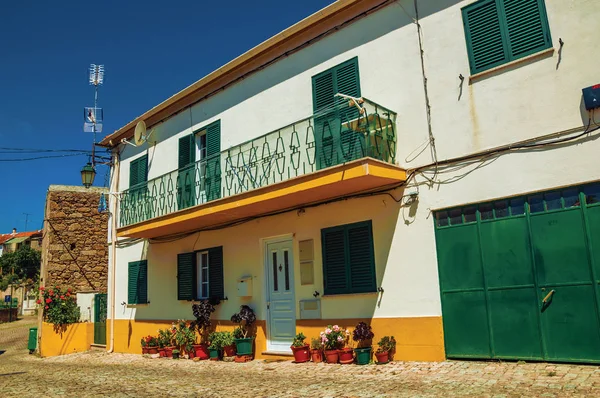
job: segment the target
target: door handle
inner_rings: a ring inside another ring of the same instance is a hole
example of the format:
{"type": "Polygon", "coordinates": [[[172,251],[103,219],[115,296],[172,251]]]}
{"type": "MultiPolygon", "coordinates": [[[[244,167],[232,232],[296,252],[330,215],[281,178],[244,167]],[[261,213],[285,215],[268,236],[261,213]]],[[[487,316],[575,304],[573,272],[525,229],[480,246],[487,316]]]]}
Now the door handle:
{"type": "Polygon", "coordinates": [[[543,304],[546,304],[552,297],[555,292],[555,290],[553,289],[546,295],[542,301],[543,304]]]}

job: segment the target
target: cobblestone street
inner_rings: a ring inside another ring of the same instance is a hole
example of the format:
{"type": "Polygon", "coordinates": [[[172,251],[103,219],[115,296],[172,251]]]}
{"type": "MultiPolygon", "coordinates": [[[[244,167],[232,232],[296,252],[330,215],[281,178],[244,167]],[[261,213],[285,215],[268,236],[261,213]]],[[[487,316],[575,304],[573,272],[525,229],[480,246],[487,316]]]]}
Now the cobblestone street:
{"type": "Polygon", "coordinates": [[[145,358],[140,355],[112,354],[97,351],[43,359],[28,354],[26,346],[28,328],[35,325],[35,320],[30,318],[11,324],[0,324],[0,350],[6,350],[0,357],[0,397],[64,396],[187,396],[226,397],[240,395],[251,397],[424,397],[451,396],[504,397],[532,396],[539,397],[600,396],[600,367],[594,366],[547,364],[474,362],[410,363],[398,362],[382,366],[373,365],[361,366],[348,365],[294,364],[289,361],[281,362],[255,361],[243,364],[221,362],[156,359],[145,358]]]}

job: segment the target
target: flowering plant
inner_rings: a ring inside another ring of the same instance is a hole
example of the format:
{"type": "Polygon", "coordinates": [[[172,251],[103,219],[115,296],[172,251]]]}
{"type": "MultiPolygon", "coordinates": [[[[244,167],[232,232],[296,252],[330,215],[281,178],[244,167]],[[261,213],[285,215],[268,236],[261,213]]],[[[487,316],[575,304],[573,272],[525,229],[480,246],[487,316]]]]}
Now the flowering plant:
{"type": "Polygon", "coordinates": [[[353,340],[358,342],[358,348],[363,348],[371,346],[371,341],[374,336],[371,326],[366,324],[365,322],[359,322],[354,330],[352,334],[353,340]]]}
{"type": "Polygon", "coordinates": [[[190,325],[190,323],[184,320],[178,320],[177,323],[172,325],[171,331],[175,330],[175,341],[177,346],[183,349],[188,352],[192,350],[192,346],[195,342],[196,338],[194,327],[190,325]]]}
{"type": "Polygon", "coordinates": [[[344,328],[337,325],[328,325],[326,329],[320,333],[320,337],[322,342],[325,349],[328,350],[340,349],[344,347],[347,341],[349,336],[349,332],[344,328]]]}
{"type": "Polygon", "coordinates": [[[62,289],[58,286],[52,287],[40,287],[40,292],[39,297],[36,303],[44,306],[44,320],[49,323],[57,325],[61,325],[75,323],[79,322],[80,316],[80,308],[77,306],[76,297],[71,288],[62,289]]]}
{"type": "Polygon", "coordinates": [[[141,346],[144,347],[155,347],[159,346],[159,342],[158,338],[150,335],[147,336],[142,338],[141,341],[141,346]]]}

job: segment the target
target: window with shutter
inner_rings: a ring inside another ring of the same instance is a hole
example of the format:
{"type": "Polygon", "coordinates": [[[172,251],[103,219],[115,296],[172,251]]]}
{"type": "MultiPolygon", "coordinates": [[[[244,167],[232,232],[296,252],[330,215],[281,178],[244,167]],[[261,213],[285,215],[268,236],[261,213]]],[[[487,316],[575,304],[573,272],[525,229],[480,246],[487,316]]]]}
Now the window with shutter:
{"type": "Polygon", "coordinates": [[[376,276],[374,256],[374,249],[372,235],[372,221],[368,221],[329,228],[321,230],[322,241],[324,288],[326,294],[340,294],[376,292],[376,276]]]}
{"type": "Polygon", "coordinates": [[[551,47],[552,44],[544,0],[481,0],[463,8],[462,13],[471,72],[472,75],[551,47]]]}
{"type": "Polygon", "coordinates": [[[147,260],[142,261],[128,262],[128,304],[144,304],[148,303],[148,283],[147,260]]]}
{"type": "Polygon", "coordinates": [[[178,254],[178,300],[216,299],[221,300],[225,298],[224,291],[223,253],[222,246],[206,249],[204,249],[194,252],[178,254]]]}
{"type": "Polygon", "coordinates": [[[363,137],[353,131],[343,127],[343,123],[358,117],[358,110],[353,107],[340,109],[339,105],[347,101],[334,95],[340,93],[355,97],[361,97],[358,58],[356,57],[312,77],[314,124],[314,129],[316,148],[317,169],[321,169],[363,157],[365,152],[360,150],[364,146],[359,142],[363,137]]]}
{"type": "Polygon", "coordinates": [[[206,127],[206,152],[207,156],[206,165],[206,176],[205,181],[207,200],[209,201],[221,198],[221,158],[220,153],[221,139],[221,124],[219,119],[206,127]]]}
{"type": "Polygon", "coordinates": [[[148,198],[147,186],[148,166],[148,158],[146,154],[130,162],[130,171],[129,176],[130,180],[128,196],[123,206],[128,207],[124,210],[131,221],[130,223],[135,223],[143,221],[151,217],[151,207],[148,198]]]}
{"type": "Polygon", "coordinates": [[[193,133],[179,139],[178,166],[177,189],[177,198],[179,209],[183,209],[189,207],[194,206],[196,201],[195,182],[195,137],[193,133]]]}

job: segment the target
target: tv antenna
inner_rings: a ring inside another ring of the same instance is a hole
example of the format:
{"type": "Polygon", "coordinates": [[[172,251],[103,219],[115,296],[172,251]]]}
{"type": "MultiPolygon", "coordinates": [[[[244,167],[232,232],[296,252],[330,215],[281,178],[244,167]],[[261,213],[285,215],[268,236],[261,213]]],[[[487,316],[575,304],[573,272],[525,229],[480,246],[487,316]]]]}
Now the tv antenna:
{"type": "Polygon", "coordinates": [[[84,121],[84,131],[89,131],[93,133],[93,140],[91,161],[93,168],[95,165],[96,132],[102,132],[102,124],[103,120],[102,109],[97,108],[99,88],[103,83],[104,77],[104,65],[91,64],[89,70],[89,84],[94,86],[94,108],[85,108],[84,121]]]}

